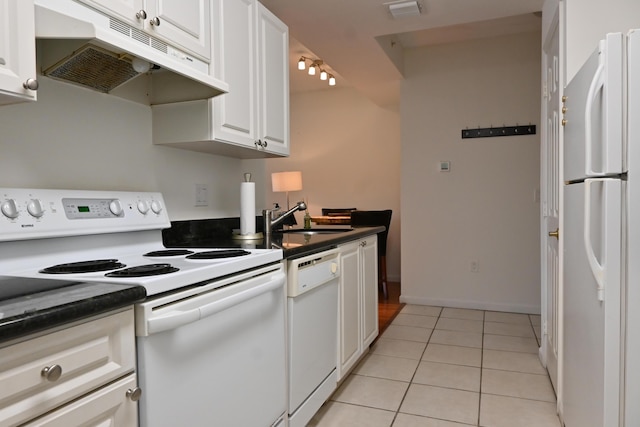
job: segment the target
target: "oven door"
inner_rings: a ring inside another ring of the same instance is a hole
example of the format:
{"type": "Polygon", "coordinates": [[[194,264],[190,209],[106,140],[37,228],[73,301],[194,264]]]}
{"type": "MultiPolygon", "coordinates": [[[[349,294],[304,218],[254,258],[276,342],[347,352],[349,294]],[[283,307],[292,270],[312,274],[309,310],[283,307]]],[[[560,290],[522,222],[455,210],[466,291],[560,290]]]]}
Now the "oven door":
{"type": "Polygon", "coordinates": [[[204,290],[191,289],[142,303],[136,307],[137,358],[139,382],[142,392],[140,403],[140,426],[158,427],[182,425],[195,426],[271,426],[280,421],[286,411],[285,302],[285,277],[281,263],[265,268],[231,278],[205,285],[204,290]]]}

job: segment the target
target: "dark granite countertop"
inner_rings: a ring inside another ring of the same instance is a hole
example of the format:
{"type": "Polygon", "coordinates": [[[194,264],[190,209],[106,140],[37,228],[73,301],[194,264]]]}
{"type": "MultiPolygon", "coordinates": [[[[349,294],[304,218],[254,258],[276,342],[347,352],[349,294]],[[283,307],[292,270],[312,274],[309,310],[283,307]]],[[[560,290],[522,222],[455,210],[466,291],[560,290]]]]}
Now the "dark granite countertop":
{"type": "MultiPolygon", "coordinates": [[[[31,279],[0,276],[0,344],[10,340],[130,305],[143,300],[147,296],[143,286],[105,283],[90,283],[45,279],[31,279]]],[[[163,239],[165,247],[283,249],[284,259],[293,259],[332,248],[342,244],[384,231],[384,227],[315,226],[310,231],[328,230],[340,230],[332,233],[303,234],[292,232],[274,232],[270,237],[256,240],[237,240],[232,238],[232,231],[239,228],[239,218],[225,218],[227,219],[195,220],[173,222],[171,228],[163,231],[163,239]]],[[[257,231],[261,231],[260,220],[257,216],[257,231]]]]}
{"type": "MultiPolygon", "coordinates": [[[[213,219],[178,221],[172,222],[172,228],[163,230],[163,242],[166,247],[175,248],[246,248],[269,249],[273,248],[282,249],[284,258],[291,259],[328,249],[338,245],[384,231],[384,227],[362,227],[352,228],[348,226],[313,226],[310,231],[327,230],[341,230],[334,233],[327,233],[307,235],[289,232],[273,232],[269,239],[265,238],[254,240],[237,240],[232,238],[233,230],[239,229],[239,218],[225,218],[223,219],[213,219]]],[[[256,229],[258,233],[262,231],[260,217],[256,219],[256,229]]],[[[300,226],[293,229],[301,229],[300,226]]]]}
{"type": "Polygon", "coordinates": [[[131,305],[136,302],[144,300],[146,292],[143,286],[102,283],[88,283],[58,280],[19,278],[0,276],[0,287],[5,290],[10,289],[25,289],[21,292],[5,293],[6,297],[0,301],[0,343],[58,326],[131,305]]]}

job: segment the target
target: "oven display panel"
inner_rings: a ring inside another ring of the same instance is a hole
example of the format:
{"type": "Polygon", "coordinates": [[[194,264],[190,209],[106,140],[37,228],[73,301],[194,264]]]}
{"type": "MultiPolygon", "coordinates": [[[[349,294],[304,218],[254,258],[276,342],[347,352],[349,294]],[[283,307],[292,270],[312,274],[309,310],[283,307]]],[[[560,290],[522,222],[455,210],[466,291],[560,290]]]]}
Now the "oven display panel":
{"type": "Polygon", "coordinates": [[[65,213],[68,219],[85,219],[108,218],[116,218],[125,216],[120,208],[119,209],[120,203],[117,199],[88,199],[62,198],[65,213]]]}

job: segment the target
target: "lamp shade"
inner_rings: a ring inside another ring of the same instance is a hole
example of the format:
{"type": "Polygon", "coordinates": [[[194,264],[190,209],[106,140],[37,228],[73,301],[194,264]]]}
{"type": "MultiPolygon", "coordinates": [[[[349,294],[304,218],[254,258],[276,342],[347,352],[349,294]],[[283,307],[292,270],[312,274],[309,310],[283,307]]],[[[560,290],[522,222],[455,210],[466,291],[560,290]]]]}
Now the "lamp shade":
{"type": "Polygon", "coordinates": [[[272,173],[272,192],[280,192],[297,191],[302,190],[302,180],[301,171],[291,171],[287,172],[282,172],[272,173]]]}

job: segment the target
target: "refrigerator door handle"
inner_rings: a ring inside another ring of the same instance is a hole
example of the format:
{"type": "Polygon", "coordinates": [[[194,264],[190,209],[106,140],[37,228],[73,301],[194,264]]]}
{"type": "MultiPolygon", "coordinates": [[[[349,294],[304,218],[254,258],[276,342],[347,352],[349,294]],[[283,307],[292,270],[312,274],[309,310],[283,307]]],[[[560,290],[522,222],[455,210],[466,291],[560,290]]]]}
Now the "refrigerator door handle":
{"type": "Polygon", "coordinates": [[[594,182],[603,181],[598,179],[585,179],[584,184],[585,191],[584,204],[584,228],[583,232],[584,242],[584,246],[586,253],[588,262],[597,285],[597,298],[600,302],[604,300],[605,272],[605,267],[598,260],[596,256],[592,245],[591,234],[591,186],[594,182]]]}
{"type": "Polygon", "coordinates": [[[586,100],[585,111],[585,117],[584,121],[585,127],[585,176],[589,176],[598,175],[599,173],[592,170],[592,120],[591,120],[594,101],[598,92],[602,90],[604,86],[604,70],[605,66],[601,55],[599,64],[590,85],[586,100]]]}

